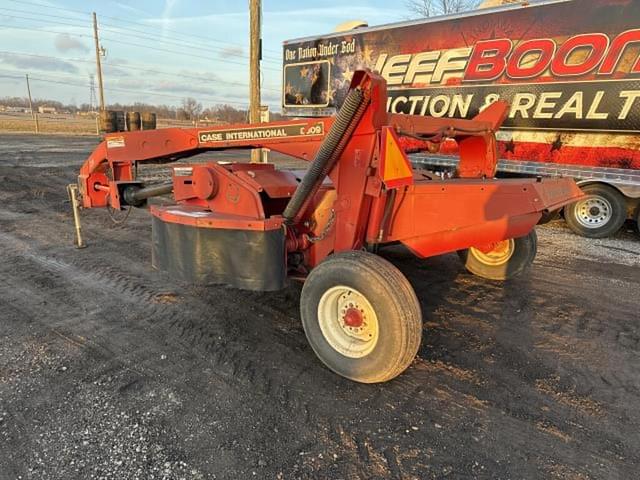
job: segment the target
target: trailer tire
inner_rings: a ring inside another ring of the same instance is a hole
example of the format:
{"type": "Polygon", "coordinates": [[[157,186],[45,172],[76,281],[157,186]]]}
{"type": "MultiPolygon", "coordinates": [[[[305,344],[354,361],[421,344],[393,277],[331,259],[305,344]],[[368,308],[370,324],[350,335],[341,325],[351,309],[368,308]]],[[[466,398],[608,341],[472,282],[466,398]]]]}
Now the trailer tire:
{"type": "Polygon", "coordinates": [[[318,357],[329,369],[342,376],[361,383],[376,383],[388,381],[399,375],[411,364],[419,349],[422,335],[422,318],[420,305],[412,286],[406,278],[394,265],[378,256],[363,251],[350,251],[330,256],[315,268],[307,278],[302,290],[300,311],[303,327],[309,343],[318,357]]]}
{"type": "Polygon", "coordinates": [[[519,238],[507,240],[496,245],[496,249],[491,252],[486,252],[473,248],[458,251],[459,256],[466,269],[471,273],[477,276],[494,281],[503,281],[511,279],[522,274],[532,265],[537,253],[537,235],[535,229],[526,236],[519,238]]]}
{"type": "Polygon", "coordinates": [[[587,197],[566,207],[565,208],[565,220],[572,231],[579,235],[589,238],[604,238],[612,235],[619,231],[627,217],[627,209],[624,197],[614,188],[607,185],[595,183],[580,187],[587,197]]]}

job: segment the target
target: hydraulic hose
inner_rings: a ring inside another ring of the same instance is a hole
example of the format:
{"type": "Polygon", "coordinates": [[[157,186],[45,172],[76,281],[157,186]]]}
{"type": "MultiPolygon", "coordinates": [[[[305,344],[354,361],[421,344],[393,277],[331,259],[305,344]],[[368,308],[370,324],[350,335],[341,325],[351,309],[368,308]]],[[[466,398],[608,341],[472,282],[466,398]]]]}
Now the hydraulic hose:
{"type": "Polygon", "coordinates": [[[342,152],[367,106],[365,95],[361,88],[357,88],[350,91],[337,115],[333,124],[316,155],[310,167],[285,208],[283,215],[286,224],[295,224],[318,189],[342,152]]]}

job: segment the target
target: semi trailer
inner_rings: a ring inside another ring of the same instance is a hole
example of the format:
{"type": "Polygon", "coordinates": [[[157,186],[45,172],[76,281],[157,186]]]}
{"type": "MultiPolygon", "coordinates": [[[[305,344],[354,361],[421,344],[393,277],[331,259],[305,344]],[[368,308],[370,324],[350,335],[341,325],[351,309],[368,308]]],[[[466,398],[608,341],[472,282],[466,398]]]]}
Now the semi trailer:
{"type": "MultiPolygon", "coordinates": [[[[347,30],[283,42],[283,113],[297,117],[331,116],[343,103],[354,71],[368,67],[386,79],[389,92],[387,107],[389,113],[436,117],[472,118],[499,99],[510,104],[506,120],[498,134],[498,176],[558,176],[575,178],[586,196],[563,209],[564,218],[574,232],[596,239],[617,233],[626,220],[640,221],[640,2],[629,0],[548,0],[525,2],[445,16],[372,27],[362,22],[345,23],[347,30]]],[[[403,147],[411,154],[412,163],[447,173],[458,165],[455,142],[426,144],[406,138],[403,147]]]]}

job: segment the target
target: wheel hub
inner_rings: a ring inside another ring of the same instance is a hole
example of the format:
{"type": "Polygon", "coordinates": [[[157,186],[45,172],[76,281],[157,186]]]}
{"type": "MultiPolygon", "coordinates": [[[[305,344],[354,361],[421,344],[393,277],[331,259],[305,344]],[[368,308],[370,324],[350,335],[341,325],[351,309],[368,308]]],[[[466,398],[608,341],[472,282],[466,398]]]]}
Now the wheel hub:
{"type": "Polygon", "coordinates": [[[369,300],[361,292],[346,286],[336,286],[326,291],[321,298],[318,305],[318,322],[324,338],[331,347],[343,355],[352,358],[361,358],[371,353],[377,344],[379,333],[377,316],[369,300]]]}
{"type": "Polygon", "coordinates": [[[576,219],[581,226],[591,229],[600,228],[607,224],[611,220],[613,213],[613,209],[608,200],[603,197],[597,196],[592,196],[579,202],[575,211],[576,219]]]}
{"type": "Polygon", "coordinates": [[[362,312],[356,308],[348,308],[344,315],[343,319],[345,326],[349,328],[360,328],[363,324],[363,319],[362,312]]]}
{"type": "Polygon", "coordinates": [[[514,253],[515,249],[515,242],[513,239],[509,239],[492,244],[486,248],[477,248],[471,247],[469,250],[470,254],[486,265],[496,266],[505,264],[510,260],[514,253]]]}

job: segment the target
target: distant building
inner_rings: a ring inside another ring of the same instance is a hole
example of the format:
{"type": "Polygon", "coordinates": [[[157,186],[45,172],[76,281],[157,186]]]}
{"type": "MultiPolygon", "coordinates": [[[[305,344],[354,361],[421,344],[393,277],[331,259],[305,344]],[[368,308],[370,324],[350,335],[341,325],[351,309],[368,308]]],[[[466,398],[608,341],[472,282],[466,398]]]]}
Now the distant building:
{"type": "Polygon", "coordinates": [[[38,107],[39,114],[56,114],[57,112],[55,107],[50,107],[42,106],[38,107]]]}
{"type": "Polygon", "coordinates": [[[5,110],[6,112],[11,113],[28,113],[31,111],[27,108],[21,107],[7,106],[5,110]]]}

